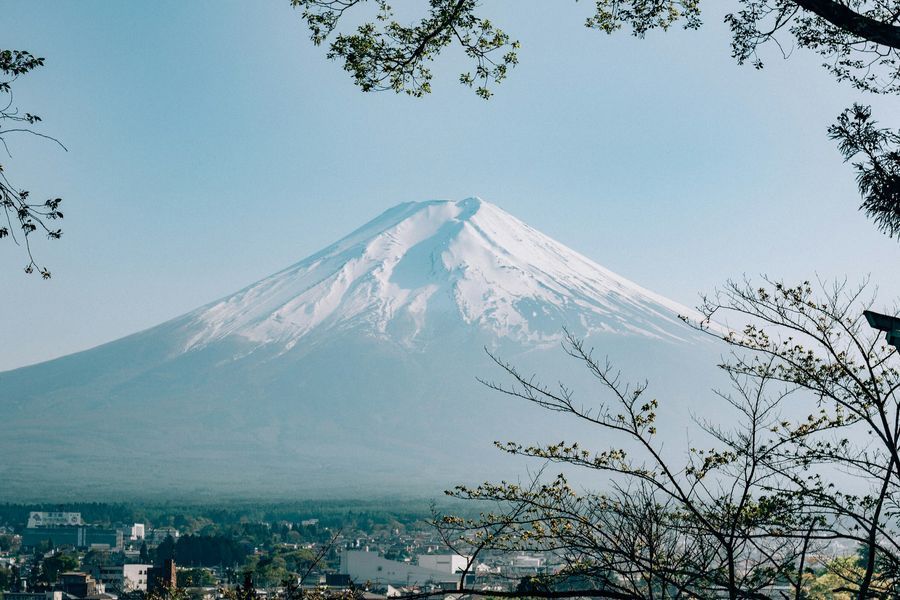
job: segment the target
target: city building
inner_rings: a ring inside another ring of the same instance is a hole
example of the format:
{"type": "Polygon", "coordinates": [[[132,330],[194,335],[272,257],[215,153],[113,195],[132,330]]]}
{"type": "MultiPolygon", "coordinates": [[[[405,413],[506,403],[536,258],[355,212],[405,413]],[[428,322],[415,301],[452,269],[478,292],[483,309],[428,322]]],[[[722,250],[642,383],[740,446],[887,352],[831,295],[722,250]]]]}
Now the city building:
{"type": "Polygon", "coordinates": [[[173,559],[167,559],[162,566],[152,566],[147,569],[147,585],[146,590],[148,594],[158,591],[163,591],[175,588],[177,587],[177,571],[175,563],[173,559]]]}
{"type": "Polygon", "coordinates": [[[95,567],[92,573],[95,579],[103,583],[106,589],[117,593],[137,591],[147,591],[148,573],[152,566],[148,564],[126,564],[95,567]]]}
{"type": "Polygon", "coordinates": [[[26,592],[6,591],[2,593],[3,600],[63,600],[63,591],[32,592],[26,592]]]}
{"type": "Polygon", "coordinates": [[[76,548],[121,549],[123,538],[121,531],[87,526],[84,522],[80,512],[63,512],[31,511],[21,541],[22,546],[31,548],[36,547],[44,543],[50,543],[55,547],[71,546],[76,548]]]}
{"type": "Polygon", "coordinates": [[[457,574],[463,572],[468,564],[470,557],[454,554],[423,554],[418,556],[418,565],[427,569],[453,574],[457,574]]]}
{"type": "Polygon", "coordinates": [[[80,525],[82,526],[43,526],[25,529],[22,534],[22,546],[31,548],[46,543],[51,543],[55,547],[71,546],[77,548],[109,549],[114,550],[121,549],[123,542],[123,536],[121,530],[98,528],[80,525]]]}
{"type": "Polygon", "coordinates": [[[351,579],[348,574],[336,573],[326,573],[324,576],[325,581],[324,582],[327,587],[348,588],[351,584],[351,579]]]}
{"type": "Polygon", "coordinates": [[[145,540],[145,527],[143,523],[134,523],[130,530],[130,540],[134,541],[141,540],[145,540]]]}
{"type": "Polygon", "coordinates": [[[373,552],[345,550],[341,555],[340,573],[348,575],[353,581],[408,586],[429,583],[456,583],[459,579],[449,572],[426,568],[422,566],[386,559],[373,552]]]}
{"type": "Polygon", "coordinates": [[[511,557],[511,567],[519,571],[530,571],[537,572],[545,566],[545,559],[540,556],[531,555],[523,553],[517,553],[511,557]]]}
{"type": "Polygon", "coordinates": [[[80,512],[57,512],[33,511],[28,514],[30,515],[26,526],[30,528],[45,527],[80,526],[84,525],[80,512]]]}
{"type": "Polygon", "coordinates": [[[104,585],[100,582],[95,580],[91,575],[81,572],[66,572],[60,574],[58,582],[56,586],[56,590],[62,592],[65,597],[71,596],[78,599],[87,600],[115,600],[116,596],[106,593],[104,585]]]}

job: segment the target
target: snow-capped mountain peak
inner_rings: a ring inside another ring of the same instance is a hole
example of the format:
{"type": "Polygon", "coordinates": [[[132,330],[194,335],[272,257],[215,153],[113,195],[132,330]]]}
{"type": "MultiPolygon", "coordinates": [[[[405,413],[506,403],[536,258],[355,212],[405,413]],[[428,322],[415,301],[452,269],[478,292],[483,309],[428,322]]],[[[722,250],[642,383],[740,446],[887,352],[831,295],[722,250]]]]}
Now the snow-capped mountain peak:
{"type": "Polygon", "coordinates": [[[494,205],[475,197],[459,201],[406,202],[390,209],[336,243],[290,267],[189,315],[190,329],[185,351],[234,335],[257,344],[277,344],[288,350],[307,335],[356,327],[411,347],[448,320],[457,319],[492,336],[535,345],[558,340],[564,326],[584,334],[606,332],[673,339],[685,333],[676,316],[692,311],[636,285],[534,229],[494,205]]]}

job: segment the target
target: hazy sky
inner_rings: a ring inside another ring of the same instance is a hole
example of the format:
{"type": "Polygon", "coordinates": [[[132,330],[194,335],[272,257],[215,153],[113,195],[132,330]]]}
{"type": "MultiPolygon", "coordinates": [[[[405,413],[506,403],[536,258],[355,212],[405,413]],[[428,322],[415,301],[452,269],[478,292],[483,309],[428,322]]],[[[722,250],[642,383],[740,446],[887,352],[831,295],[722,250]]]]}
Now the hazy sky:
{"type": "MultiPolygon", "coordinates": [[[[54,272],[50,282],[20,272],[26,259],[8,240],[0,242],[0,371],[84,349],[154,325],[206,303],[299,260],[400,201],[478,195],[626,277],[687,305],[728,278],[763,273],[788,279],[872,276],[886,305],[900,295],[899,248],[860,215],[853,176],[824,132],[842,108],[864,97],[833,82],[814,57],[798,50],[788,62],[772,53],[763,72],[734,65],[720,14],[709,14],[701,32],[671,32],[637,40],[624,33],[610,37],[581,27],[591,3],[526,0],[485,0],[483,11],[522,42],[521,63],[487,103],[456,83],[461,64],[452,56],[435,63],[434,95],[421,99],[359,92],[339,66],[310,44],[303,23],[287,1],[49,2],[7,0],[0,30],[5,48],[26,49],[47,59],[46,66],[15,84],[17,105],[44,118],[43,131],[59,137],[70,151],[23,136],[9,140],[13,157],[1,160],[14,182],[39,197],[64,196],[64,235],[61,241],[36,243],[37,258],[54,272]]],[[[900,112],[893,101],[876,99],[879,118],[900,127],[900,112]]]]}

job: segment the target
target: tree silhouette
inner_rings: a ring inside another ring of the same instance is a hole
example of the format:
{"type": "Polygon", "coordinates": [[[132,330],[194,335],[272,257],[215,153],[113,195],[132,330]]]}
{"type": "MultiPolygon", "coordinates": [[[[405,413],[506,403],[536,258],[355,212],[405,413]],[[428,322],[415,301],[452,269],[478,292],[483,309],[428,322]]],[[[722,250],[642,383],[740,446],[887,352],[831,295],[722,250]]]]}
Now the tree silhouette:
{"type": "MultiPolygon", "coordinates": [[[[26,273],[38,272],[45,280],[51,277],[50,271],[37,263],[32,251],[31,235],[42,232],[48,239],[60,239],[62,232],[61,228],[51,227],[50,222],[62,219],[64,214],[60,211],[61,198],[54,198],[38,203],[31,202],[29,190],[17,187],[11,180],[0,162],[0,202],[6,222],[0,221],[0,239],[8,238],[24,248],[27,256],[26,273]]],[[[0,127],[0,147],[11,157],[8,141],[13,134],[30,134],[50,140],[65,149],[57,139],[38,132],[34,128],[42,119],[37,115],[21,111],[14,105],[13,86],[19,77],[30,72],[44,64],[44,59],[21,50],[0,50],[0,127]]]]}

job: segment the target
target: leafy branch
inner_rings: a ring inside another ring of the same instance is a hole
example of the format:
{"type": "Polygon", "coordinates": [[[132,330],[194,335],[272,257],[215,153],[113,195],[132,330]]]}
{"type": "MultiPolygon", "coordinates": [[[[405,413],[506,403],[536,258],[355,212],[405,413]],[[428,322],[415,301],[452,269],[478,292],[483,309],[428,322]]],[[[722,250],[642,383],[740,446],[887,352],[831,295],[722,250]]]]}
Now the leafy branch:
{"type": "MultiPolygon", "coordinates": [[[[59,227],[51,226],[51,222],[62,219],[63,215],[60,206],[62,199],[57,197],[36,204],[30,200],[30,192],[13,184],[8,176],[4,165],[0,162],[0,205],[6,222],[0,221],[0,239],[9,238],[17,245],[24,247],[27,256],[26,273],[38,272],[46,280],[52,275],[47,268],[38,264],[32,250],[31,236],[38,232],[53,240],[61,238],[62,231],[59,227]]],[[[29,134],[53,141],[65,150],[64,146],[56,139],[33,129],[42,119],[37,115],[21,111],[14,106],[13,85],[20,76],[28,73],[44,64],[44,59],[21,50],[1,50],[0,55],[0,97],[5,96],[6,100],[0,110],[0,145],[11,159],[8,139],[11,134],[29,134]],[[13,126],[4,127],[7,122],[13,126]]]]}

